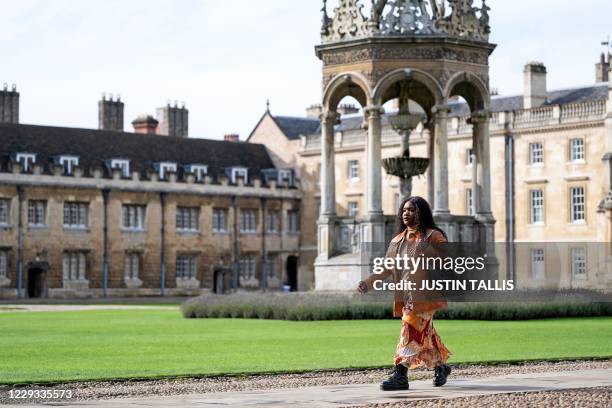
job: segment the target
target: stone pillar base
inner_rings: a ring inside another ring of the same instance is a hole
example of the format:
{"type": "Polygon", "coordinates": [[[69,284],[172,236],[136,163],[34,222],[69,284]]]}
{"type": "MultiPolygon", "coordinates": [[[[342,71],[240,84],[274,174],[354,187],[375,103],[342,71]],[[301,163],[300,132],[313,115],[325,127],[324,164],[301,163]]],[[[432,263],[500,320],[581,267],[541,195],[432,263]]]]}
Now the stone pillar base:
{"type": "Polygon", "coordinates": [[[333,256],[335,249],[334,245],[335,239],[335,216],[329,216],[325,217],[321,216],[318,222],[318,245],[317,260],[323,261],[328,259],[333,256]]]}
{"type": "Polygon", "coordinates": [[[358,282],[362,280],[371,272],[369,263],[363,260],[361,254],[344,254],[324,261],[318,259],[315,263],[315,290],[320,291],[349,291],[356,290],[358,282]]]}

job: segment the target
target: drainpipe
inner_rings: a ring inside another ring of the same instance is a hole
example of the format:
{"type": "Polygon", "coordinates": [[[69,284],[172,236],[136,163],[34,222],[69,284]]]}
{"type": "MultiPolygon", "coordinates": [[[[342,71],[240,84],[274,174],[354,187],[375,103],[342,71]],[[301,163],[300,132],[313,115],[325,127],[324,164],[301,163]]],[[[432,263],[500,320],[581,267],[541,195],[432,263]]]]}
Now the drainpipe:
{"type": "Polygon", "coordinates": [[[160,242],[160,290],[161,296],[165,296],[165,272],[166,274],[165,265],[165,211],[166,197],[166,193],[160,191],[160,209],[161,213],[160,242]]]}
{"type": "Polygon", "coordinates": [[[17,284],[18,298],[23,298],[23,248],[24,244],[23,221],[23,212],[24,194],[24,190],[23,186],[17,185],[18,201],[18,252],[17,271],[18,275],[17,284]]]}
{"type": "Polygon", "coordinates": [[[266,217],[267,213],[266,208],[267,201],[265,197],[261,197],[260,199],[262,211],[262,232],[261,247],[262,267],[262,271],[260,285],[260,289],[264,291],[267,287],[268,269],[266,247],[266,237],[267,221],[266,217]]]}
{"type": "Polygon", "coordinates": [[[232,288],[235,292],[238,287],[238,267],[237,263],[238,243],[238,237],[237,239],[238,232],[237,209],[237,196],[233,194],[232,198],[233,220],[233,227],[232,250],[232,288]]]}
{"type": "Polygon", "coordinates": [[[103,296],[107,298],[107,294],[109,275],[109,254],[108,243],[109,245],[108,236],[108,208],[109,196],[110,190],[108,189],[101,190],[103,199],[103,296]]]}
{"type": "Polygon", "coordinates": [[[514,176],[514,140],[511,131],[511,127],[510,112],[506,112],[505,115],[506,116],[504,125],[505,129],[505,181],[506,187],[505,191],[506,211],[506,259],[507,279],[511,280],[515,280],[515,219],[514,190],[515,177],[514,176]]]}

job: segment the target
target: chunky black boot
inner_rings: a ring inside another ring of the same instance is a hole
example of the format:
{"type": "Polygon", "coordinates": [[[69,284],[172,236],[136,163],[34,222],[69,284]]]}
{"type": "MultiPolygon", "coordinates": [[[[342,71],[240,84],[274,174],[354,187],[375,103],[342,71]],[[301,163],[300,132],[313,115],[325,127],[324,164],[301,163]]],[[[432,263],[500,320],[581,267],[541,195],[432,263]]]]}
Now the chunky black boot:
{"type": "Polygon", "coordinates": [[[451,371],[451,370],[450,366],[449,366],[445,364],[435,367],[433,383],[434,386],[438,387],[442,386],[446,384],[448,375],[450,375],[451,371]]]}
{"type": "Polygon", "coordinates": [[[386,391],[408,390],[409,386],[407,372],[408,374],[408,368],[405,366],[400,364],[395,366],[393,375],[387,380],[383,382],[380,386],[381,390],[386,391]]]}

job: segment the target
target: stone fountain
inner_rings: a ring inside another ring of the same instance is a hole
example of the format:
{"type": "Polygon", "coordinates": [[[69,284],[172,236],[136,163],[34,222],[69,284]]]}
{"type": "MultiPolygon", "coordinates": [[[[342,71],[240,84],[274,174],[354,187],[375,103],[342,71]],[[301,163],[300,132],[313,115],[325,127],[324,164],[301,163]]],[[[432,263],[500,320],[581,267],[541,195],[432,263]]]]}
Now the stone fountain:
{"type": "Polygon", "coordinates": [[[423,119],[421,115],[410,113],[409,108],[408,84],[404,82],[401,86],[399,101],[399,110],[397,115],[391,116],[388,119],[392,128],[401,135],[401,141],[402,155],[398,157],[394,157],[383,159],[382,163],[386,173],[400,178],[400,191],[403,199],[411,196],[412,192],[412,177],[424,174],[428,167],[430,160],[426,158],[410,157],[410,150],[409,139],[412,132],[419,124],[423,119]]]}

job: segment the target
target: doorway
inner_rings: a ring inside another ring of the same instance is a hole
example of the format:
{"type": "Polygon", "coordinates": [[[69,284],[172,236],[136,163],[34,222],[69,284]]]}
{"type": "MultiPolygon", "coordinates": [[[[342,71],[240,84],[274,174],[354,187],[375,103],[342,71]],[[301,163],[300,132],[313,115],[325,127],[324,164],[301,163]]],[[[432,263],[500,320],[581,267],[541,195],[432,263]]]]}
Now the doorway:
{"type": "Polygon", "coordinates": [[[46,271],[40,268],[29,268],[28,271],[28,288],[28,298],[36,298],[45,297],[46,293],[46,271]]]}
{"type": "Polygon", "coordinates": [[[286,263],[287,283],[290,287],[290,291],[297,291],[298,289],[297,268],[298,270],[298,257],[294,256],[288,256],[286,263]]]}

